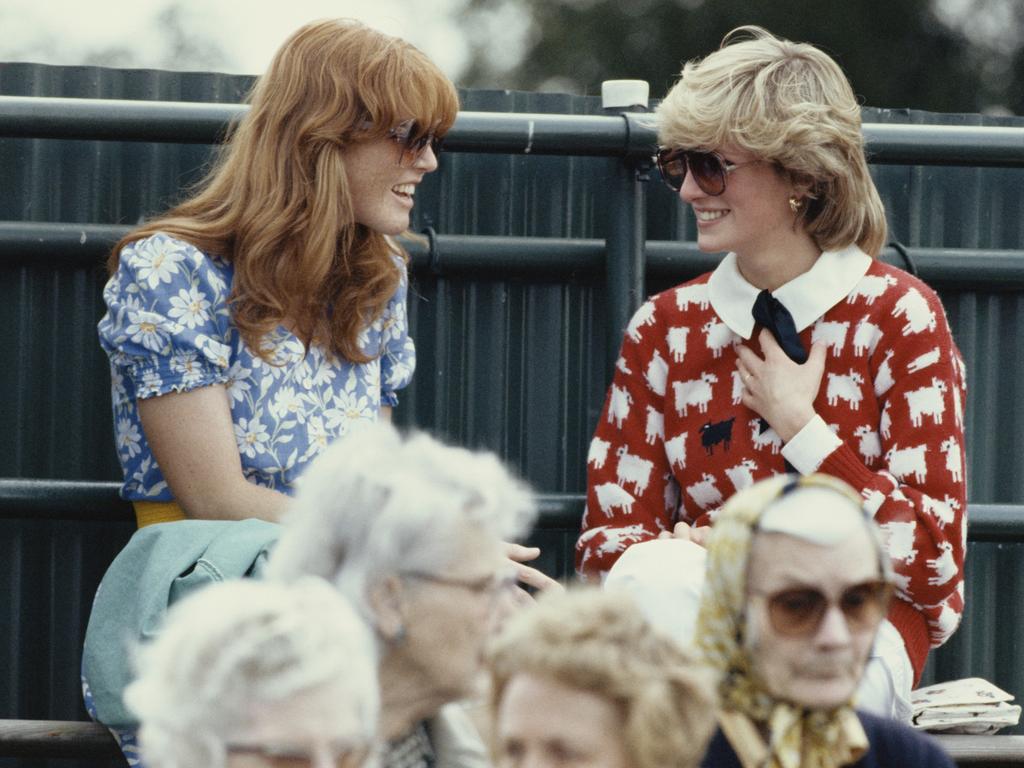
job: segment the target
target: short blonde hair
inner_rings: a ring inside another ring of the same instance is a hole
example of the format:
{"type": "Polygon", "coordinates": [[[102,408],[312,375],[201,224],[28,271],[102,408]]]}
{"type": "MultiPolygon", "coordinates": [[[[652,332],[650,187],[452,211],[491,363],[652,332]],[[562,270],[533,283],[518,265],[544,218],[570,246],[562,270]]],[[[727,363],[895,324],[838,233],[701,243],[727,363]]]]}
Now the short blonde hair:
{"type": "Polygon", "coordinates": [[[836,250],[855,244],[875,258],[885,244],[887,233],[884,208],[868,170],[861,127],[860,106],[844,73],[832,58],[810,44],[789,42],[755,26],[744,26],[727,33],[719,50],[700,60],[687,61],[678,80],[657,109],[659,140],[662,145],[711,150],[730,144],[773,163],[794,183],[808,185],[807,202],[801,212],[803,227],[822,250],[836,250]]]}
{"type": "Polygon", "coordinates": [[[491,692],[491,718],[495,720],[506,687],[517,673],[541,676],[609,700],[622,713],[626,752],[631,756],[634,768],[697,767],[716,724],[709,680],[679,645],[651,627],[628,595],[581,587],[561,594],[546,594],[533,606],[512,617],[490,648],[491,692]]]}

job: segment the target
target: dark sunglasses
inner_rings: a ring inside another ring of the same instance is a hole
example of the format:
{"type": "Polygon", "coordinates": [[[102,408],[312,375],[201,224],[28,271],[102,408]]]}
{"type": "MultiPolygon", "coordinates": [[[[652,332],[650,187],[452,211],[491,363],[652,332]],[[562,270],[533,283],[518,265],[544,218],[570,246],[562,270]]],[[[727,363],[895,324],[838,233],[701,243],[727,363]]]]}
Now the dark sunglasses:
{"type": "Polygon", "coordinates": [[[440,154],[442,147],[442,138],[437,136],[432,132],[425,132],[416,120],[407,120],[390,129],[386,135],[402,147],[401,164],[405,165],[415,163],[429,145],[435,156],[440,154]]]}
{"type": "Polygon", "coordinates": [[[767,595],[768,614],[771,625],[778,634],[791,637],[804,637],[816,634],[830,605],[835,604],[841,611],[851,631],[874,630],[885,616],[893,590],[892,585],[880,580],[872,580],[851,586],[843,590],[836,601],[811,586],[788,589],[767,595]]]}
{"type": "Polygon", "coordinates": [[[717,153],[677,148],[661,148],[655,158],[657,166],[665,183],[674,191],[679,192],[685,180],[687,170],[692,175],[698,186],[706,195],[719,196],[725,192],[727,175],[740,167],[761,161],[756,159],[740,163],[730,163],[717,153]]]}

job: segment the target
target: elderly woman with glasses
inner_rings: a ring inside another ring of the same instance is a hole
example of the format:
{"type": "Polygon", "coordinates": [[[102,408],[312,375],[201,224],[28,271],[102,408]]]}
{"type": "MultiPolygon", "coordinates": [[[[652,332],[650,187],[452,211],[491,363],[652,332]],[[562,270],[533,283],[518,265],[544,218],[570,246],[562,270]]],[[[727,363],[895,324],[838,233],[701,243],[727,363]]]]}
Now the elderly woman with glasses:
{"type": "Polygon", "coordinates": [[[708,540],[707,580],[697,619],[697,648],[719,678],[719,727],[702,764],[710,767],[833,768],[844,766],[903,768],[953,766],[953,762],[934,742],[901,723],[854,710],[851,703],[876,632],[887,611],[892,588],[888,556],[857,492],[824,474],[805,477],[782,476],[766,480],[734,495],[721,511],[708,540]]]}
{"type": "Polygon", "coordinates": [[[664,535],[702,540],[726,498],[757,480],[786,472],[823,472],[846,481],[859,492],[884,534],[897,588],[878,641],[887,667],[877,709],[897,717],[909,718],[909,690],[921,673],[929,652],[955,632],[963,608],[964,514],[964,366],[936,294],[922,281],[877,259],[886,237],[884,210],[866,164],[858,101],[838,64],[814,46],[778,39],[759,27],[745,27],[728,34],[717,52],[686,64],[680,78],[657,109],[660,174],[693,212],[700,250],[727,253],[714,271],[650,298],[630,321],[605,406],[590,447],[587,508],[577,549],[577,569],[588,577],[604,576],[627,547],[664,535]]]}
{"type": "Polygon", "coordinates": [[[139,678],[124,693],[128,704],[140,721],[141,759],[148,768],[272,768],[279,766],[322,768],[361,768],[375,747],[379,701],[372,636],[366,624],[343,597],[323,580],[308,578],[286,585],[248,580],[227,581],[194,594],[174,606],[160,635],[138,653],[139,678]]]}
{"type": "Polygon", "coordinates": [[[583,768],[696,768],[714,728],[712,689],[706,675],[698,669],[690,656],[667,636],[656,631],[629,597],[588,588],[544,596],[536,606],[513,617],[490,648],[492,748],[496,768],[537,768],[567,766],[583,768]]]}
{"type": "Polygon", "coordinates": [[[323,20],[304,25],[285,41],[251,91],[249,110],[234,129],[208,176],[189,199],[129,232],[113,249],[108,265],[111,276],[103,292],[108,311],[99,323],[99,339],[111,362],[116,448],[125,475],[122,496],[134,505],[139,526],[188,518],[278,520],[299,475],[326,446],[358,423],[387,417],[413,373],[416,358],[406,319],[407,255],[393,237],[408,229],[417,186],[438,167],[438,142],[454,122],[459,104],[454,86],[424,54],[410,44],[350,20],[323,20]]]}
{"type": "Polygon", "coordinates": [[[525,533],[535,514],[533,497],[492,455],[445,446],[422,434],[403,439],[388,425],[375,425],[331,446],[304,476],[280,539],[268,565],[268,578],[286,580],[312,574],[329,580],[356,605],[376,633],[382,703],[381,733],[388,744],[383,756],[384,768],[477,768],[487,765],[483,745],[460,701],[478,694],[486,641],[514,600],[515,574],[502,541],[525,533]]]}

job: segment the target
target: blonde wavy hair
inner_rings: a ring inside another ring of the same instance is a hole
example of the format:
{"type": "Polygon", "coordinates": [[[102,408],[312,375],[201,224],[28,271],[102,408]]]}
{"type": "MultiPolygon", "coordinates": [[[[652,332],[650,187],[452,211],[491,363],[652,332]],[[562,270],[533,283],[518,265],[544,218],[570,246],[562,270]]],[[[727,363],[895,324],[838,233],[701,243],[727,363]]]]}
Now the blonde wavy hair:
{"type": "Polygon", "coordinates": [[[719,49],[701,60],[687,61],[678,80],[657,109],[659,140],[662,145],[711,150],[730,144],[773,163],[792,183],[807,187],[807,203],[800,212],[803,227],[822,250],[837,250],[854,243],[874,258],[885,244],[887,233],[884,208],[868,170],[861,127],[860,106],[845,75],[833,58],[811,45],[782,39],[757,26],[744,26],[727,33],[719,49]]]}
{"type": "Polygon", "coordinates": [[[266,73],[252,87],[250,112],[239,122],[211,170],[190,199],[124,236],[107,259],[110,273],[117,269],[120,251],[126,244],[163,231],[234,263],[234,277],[230,301],[233,321],[248,346],[269,361],[270,350],[261,342],[264,335],[285,320],[305,343],[319,342],[353,363],[371,360],[357,342],[361,330],[380,316],[402,277],[398,261],[408,256],[384,236],[355,223],[345,171],[345,149],[352,144],[384,137],[389,129],[406,120],[414,119],[422,132],[444,136],[456,118],[459,100],[453,85],[428,57],[409,43],[345,18],[308,23],[290,36],[275,55],[266,73]]]}
{"type": "Polygon", "coordinates": [[[491,675],[490,709],[493,726],[507,685],[518,674],[536,675],[607,699],[620,711],[626,750],[634,768],[689,768],[699,764],[716,724],[710,681],[681,647],[651,627],[633,601],[625,594],[583,587],[560,594],[545,594],[535,606],[512,617],[488,650],[491,675]]]}

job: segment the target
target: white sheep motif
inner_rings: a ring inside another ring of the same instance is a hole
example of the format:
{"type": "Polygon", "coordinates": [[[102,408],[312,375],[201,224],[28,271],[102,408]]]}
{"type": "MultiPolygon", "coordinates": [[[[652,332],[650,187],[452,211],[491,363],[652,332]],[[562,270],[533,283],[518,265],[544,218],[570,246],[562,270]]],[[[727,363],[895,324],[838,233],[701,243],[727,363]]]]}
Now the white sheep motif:
{"type": "Polygon", "coordinates": [[[865,318],[860,321],[855,329],[853,344],[854,354],[857,356],[862,356],[866,353],[870,355],[874,353],[878,343],[884,334],[879,327],[869,321],[865,318]]]}
{"type": "Polygon", "coordinates": [[[653,302],[647,301],[634,313],[627,327],[626,332],[629,337],[633,342],[637,342],[641,341],[640,328],[654,323],[655,308],[653,302]]]}
{"type": "Polygon", "coordinates": [[[648,404],[645,437],[646,443],[652,445],[664,437],[664,419],[663,414],[653,407],[648,404]]]}
{"type": "Polygon", "coordinates": [[[671,468],[685,469],[686,465],[686,451],[685,444],[688,433],[684,432],[670,439],[665,442],[665,449],[666,455],[669,460],[671,468]]]}
{"type": "Polygon", "coordinates": [[[908,364],[907,369],[908,373],[916,373],[938,362],[940,358],[940,353],[938,347],[929,352],[924,354],[916,358],[908,364]]]}
{"type": "Polygon", "coordinates": [[[617,428],[621,429],[623,421],[628,417],[633,399],[629,391],[614,384],[613,384],[610,391],[610,399],[608,413],[608,423],[614,421],[617,428]]]}
{"type": "Polygon", "coordinates": [[[824,342],[828,348],[831,348],[834,356],[840,356],[844,347],[849,327],[849,321],[842,322],[819,320],[812,329],[812,343],[824,342]]]}
{"type": "Polygon", "coordinates": [[[896,303],[893,313],[893,318],[902,316],[907,320],[901,332],[905,335],[912,333],[916,334],[926,330],[935,331],[937,323],[935,314],[930,308],[926,300],[916,288],[911,287],[896,303]]]}
{"type": "Polygon", "coordinates": [[[839,399],[846,400],[852,410],[858,410],[864,394],[859,386],[864,382],[862,375],[851,368],[848,374],[839,374],[829,373],[826,396],[829,405],[834,406],[838,404],[839,399]]]}
{"type": "Polygon", "coordinates": [[[706,346],[712,351],[714,359],[720,358],[724,349],[733,344],[738,337],[732,331],[725,323],[711,320],[702,327],[702,331],[705,335],[706,339],[706,346]]]}
{"type": "Polygon", "coordinates": [[[880,419],[879,430],[882,437],[889,440],[891,433],[891,416],[889,410],[890,403],[887,400],[881,412],[880,419]]]}
{"type": "Polygon", "coordinates": [[[859,438],[858,451],[864,459],[866,463],[870,463],[874,460],[880,458],[882,453],[879,435],[867,425],[863,425],[856,428],[854,432],[854,436],[859,438]]]}
{"type": "Polygon", "coordinates": [[[606,462],[610,443],[600,438],[596,437],[591,442],[588,451],[587,463],[597,469],[602,469],[606,462]]]}
{"type": "Polygon", "coordinates": [[[611,527],[607,526],[602,528],[605,539],[597,549],[597,554],[612,554],[623,551],[629,546],[644,540],[651,538],[651,534],[641,523],[623,527],[611,527]]]}
{"type": "Polygon", "coordinates": [[[653,469],[653,463],[634,454],[630,453],[627,446],[620,446],[616,453],[618,457],[616,472],[618,483],[623,489],[629,484],[633,484],[633,493],[640,497],[645,492],[650,480],[650,476],[653,469]]]}
{"type": "Polygon", "coordinates": [[[891,362],[895,352],[891,349],[886,351],[884,358],[878,369],[877,373],[874,380],[874,389],[876,397],[880,398],[886,394],[895,382],[892,371],[892,366],[891,362]]]}
{"type": "Polygon", "coordinates": [[[847,299],[847,303],[853,303],[857,298],[862,296],[866,299],[865,303],[869,306],[887,290],[891,286],[895,286],[898,282],[892,275],[883,275],[879,276],[871,275],[865,275],[858,283],[849,295],[847,299]]]}
{"type": "Polygon", "coordinates": [[[927,449],[927,445],[923,444],[902,449],[895,443],[885,454],[885,459],[890,473],[902,481],[912,474],[916,482],[920,484],[925,482],[927,474],[927,466],[925,456],[927,449]]]}
{"type": "Polygon", "coordinates": [[[630,376],[632,375],[632,370],[628,366],[624,358],[620,356],[617,359],[615,365],[616,368],[625,375],[630,376]]]}
{"type": "Polygon", "coordinates": [[[668,372],[668,364],[661,356],[658,350],[655,350],[651,361],[648,365],[644,375],[648,385],[652,392],[659,396],[664,396],[666,387],[668,372]]]}
{"type": "Polygon", "coordinates": [[[737,405],[741,403],[743,394],[745,390],[741,375],[738,370],[734,370],[731,375],[732,381],[731,400],[733,405],[737,405]]]}
{"type": "Polygon", "coordinates": [[[737,492],[752,485],[754,481],[753,474],[758,468],[756,463],[750,459],[744,459],[738,464],[725,470],[726,475],[734,487],[737,492]]]}
{"type": "Polygon", "coordinates": [[[705,310],[709,307],[708,288],[706,282],[701,284],[684,286],[677,288],[675,292],[676,303],[679,310],[683,311],[687,310],[690,304],[698,304],[701,310],[705,310]]]}
{"type": "Polygon", "coordinates": [[[954,482],[961,482],[963,478],[963,470],[959,442],[953,437],[949,437],[941,443],[940,451],[945,454],[946,460],[946,469],[950,472],[951,478],[954,482]]]}
{"type": "Polygon", "coordinates": [[[707,413],[708,404],[712,398],[712,385],[718,382],[717,376],[704,371],[699,379],[690,380],[672,383],[675,397],[675,406],[678,414],[686,417],[689,406],[696,405],[700,413],[707,413]]]}
{"type": "Polygon", "coordinates": [[[683,362],[687,347],[687,338],[690,328],[688,327],[672,327],[668,329],[667,338],[668,347],[674,362],[678,363],[683,362]]]}
{"type": "Polygon", "coordinates": [[[885,494],[881,491],[874,489],[869,490],[865,490],[863,494],[865,500],[864,505],[865,510],[872,516],[876,515],[886,498],[885,494]]]}
{"type": "Polygon", "coordinates": [[[773,428],[769,428],[761,432],[761,423],[760,419],[753,419],[748,423],[751,427],[751,437],[754,447],[760,449],[768,447],[773,455],[777,454],[781,451],[782,443],[782,439],[773,428]]]}
{"type": "Polygon", "coordinates": [[[924,494],[921,498],[923,510],[936,519],[941,529],[954,522],[955,517],[955,513],[960,507],[959,503],[954,499],[946,495],[943,501],[938,500],[924,494]]]}
{"type": "Polygon", "coordinates": [[[938,640],[943,641],[951,636],[955,631],[959,625],[961,617],[959,613],[948,605],[944,603],[941,607],[939,615],[935,621],[929,621],[929,625],[933,628],[938,630],[938,640]]]}
{"type": "Polygon", "coordinates": [[[596,486],[595,491],[600,508],[606,517],[610,518],[617,507],[627,514],[632,514],[632,508],[635,498],[625,490],[615,483],[609,482],[596,486]]]}
{"type": "Polygon", "coordinates": [[[959,570],[956,566],[952,552],[952,544],[947,541],[942,541],[938,546],[940,553],[935,559],[926,559],[926,565],[935,572],[935,576],[928,577],[928,584],[934,586],[940,586],[945,584],[952,580],[958,574],[959,570]]]}
{"type": "Polygon", "coordinates": [[[892,560],[900,561],[907,565],[912,564],[918,555],[914,545],[914,537],[916,526],[915,520],[907,522],[892,522],[882,523],[879,527],[883,535],[886,550],[892,560]]]}
{"type": "Polygon", "coordinates": [[[703,473],[701,481],[691,485],[686,488],[687,493],[702,510],[712,507],[716,507],[722,503],[723,499],[722,495],[715,485],[715,479],[711,474],[703,473]]]}
{"type": "Polygon", "coordinates": [[[912,426],[917,427],[922,426],[924,414],[930,416],[935,424],[941,424],[945,406],[944,393],[948,390],[945,382],[937,378],[933,378],[931,386],[924,387],[904,393],[909,409],[912,426]]]}

